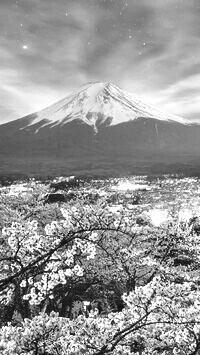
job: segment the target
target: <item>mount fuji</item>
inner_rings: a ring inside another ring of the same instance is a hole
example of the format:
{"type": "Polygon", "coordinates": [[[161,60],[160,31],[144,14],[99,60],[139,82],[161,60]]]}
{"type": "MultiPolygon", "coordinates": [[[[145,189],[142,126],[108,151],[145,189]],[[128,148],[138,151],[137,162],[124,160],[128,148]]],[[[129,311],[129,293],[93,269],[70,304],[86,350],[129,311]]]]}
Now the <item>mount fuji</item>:
{"type": "Polygon", "coordinates": [[[63,174],[113,174],[136,173],[181,172],[190,169],[200,172],[200,125],[188,121],[176,116],[167,113],[155,107],[141,101],[136,97],[127,93],[110,83],[95,82],[86,84],[77,91],[49,107],[25,117],[0,125],[0,175],[18,174],[40,176],[49,176],[63,174]]]}
{"type": "Polygon", "coordinates": [[[99,127],[102,126],[111,126],[130,121],[142,117],[157,118],[158,120],[173,121],[184,123],[184,120],[175,116],[165,113],[155,107],[142,103],[138,98],[131,96],[110,83],[91,83],[84,85],[81,89],[55,104],[37,113],[35,118],[31,121],[30,125],[34,125],[43,121],[44,119],[48,121],[39,127],[49,126],[53,127],[57,125],[63,125],[78,119],[84,123],[92,127],[97,134],[99,127]]]}

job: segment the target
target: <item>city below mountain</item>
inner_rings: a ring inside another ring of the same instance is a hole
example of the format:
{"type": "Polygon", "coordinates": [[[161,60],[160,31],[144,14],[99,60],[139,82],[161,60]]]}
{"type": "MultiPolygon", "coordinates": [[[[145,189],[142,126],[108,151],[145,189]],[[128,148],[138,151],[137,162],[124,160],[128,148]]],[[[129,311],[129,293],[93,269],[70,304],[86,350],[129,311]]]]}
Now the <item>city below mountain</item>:
{"type": "Polygon", "coordinates": [[[45,177],[59,175],[116,175],[139,174],[182,173],[198,174],[200,170],[200,125],[169,114],[153,106],[143,103],[136,97],[121,90],[111,83],[97,83],[87,84],[69,96],[49,107],[41,111],[19,119],[0,125],[0,176],[32,176],[45,177]]]}

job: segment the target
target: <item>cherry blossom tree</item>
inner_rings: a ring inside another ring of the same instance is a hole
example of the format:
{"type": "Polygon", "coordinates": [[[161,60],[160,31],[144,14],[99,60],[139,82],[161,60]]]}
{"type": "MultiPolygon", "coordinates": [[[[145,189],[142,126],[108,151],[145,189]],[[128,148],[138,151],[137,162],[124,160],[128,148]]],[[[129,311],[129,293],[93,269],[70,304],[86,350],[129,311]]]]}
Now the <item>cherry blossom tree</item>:
{"type": "Polygon", "coordinates": [[[1,355],[28,354],[58,354],[90,354],[95,355],[116,354],[172,354],[189,355],[198,354],[200,350],[200,313],[199,270],[200,254],[199,237],[189,223],[171,219],[158,227],[149,224],[139,225],[138,216],[129,211],[124,211],[113,213],[106,207],[105,201],[92,205],[78,203],[61,209],[61,218],[44,225],[28,216],[18,222],[14,221],[2,229],[0,241],[0,305],[2,312],[0,334],[0,351],[1,355]],[[120,308],[116,306],[116,299],[121,301],[120,308]],[[98,307],[99,297],[102,302],[102,308],[98,307]]]}

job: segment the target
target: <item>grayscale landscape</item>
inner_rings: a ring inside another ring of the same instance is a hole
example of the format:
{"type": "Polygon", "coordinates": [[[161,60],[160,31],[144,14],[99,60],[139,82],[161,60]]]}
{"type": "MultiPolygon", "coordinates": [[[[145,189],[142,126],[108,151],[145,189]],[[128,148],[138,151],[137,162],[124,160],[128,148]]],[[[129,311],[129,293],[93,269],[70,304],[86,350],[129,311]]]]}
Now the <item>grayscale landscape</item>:
{"type": "Polygon", "coordinates": [[[0,355],[200,355],[200,108],[199,94],[200,80],[199,65],[200,5],[196,0],[0,0],[0,232],[0,355]]]}

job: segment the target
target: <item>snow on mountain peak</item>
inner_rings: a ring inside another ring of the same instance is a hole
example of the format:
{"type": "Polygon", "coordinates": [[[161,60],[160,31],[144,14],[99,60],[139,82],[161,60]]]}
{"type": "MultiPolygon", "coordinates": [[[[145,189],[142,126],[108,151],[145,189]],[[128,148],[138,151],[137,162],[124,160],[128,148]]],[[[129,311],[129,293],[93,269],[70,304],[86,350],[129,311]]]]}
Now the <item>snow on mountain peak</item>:
{"type": "Polygon", "coordinates": [[[155,118],[155,119],[167,121],[173,121],[181,123],[188,123],[183,119],[169,114],[151,105],[143,103],[135,96],[131,95],[110,83],[96,82],[94,83],[88,83],[81,87],[81,88],[65,98],[47,108],[44,109],[36,113],[36,118],[33,119],[29,125],[33,125],[42,121],[42,126],[50,125],[52,127],[58,125],[63,125],[76,119],[78,119],[93,127],[96,133],[101,124],[107,125],[115,125],[137,119],[141,117],[155,118]],[[44,125],[44,119],[46,122],[44,125]]]}

